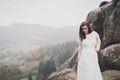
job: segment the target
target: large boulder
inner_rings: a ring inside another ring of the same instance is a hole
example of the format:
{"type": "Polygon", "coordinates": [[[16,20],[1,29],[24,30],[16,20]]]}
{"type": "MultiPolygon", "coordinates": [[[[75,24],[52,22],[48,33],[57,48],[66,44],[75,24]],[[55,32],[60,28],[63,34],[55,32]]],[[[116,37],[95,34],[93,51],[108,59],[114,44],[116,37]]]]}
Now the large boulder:
{"type": "Polygon", "coordinates": [[[48,78],[50,80],[76,80],[76,72],[72,69],[63,69],[63,70],[56,72],[52,73],[48,78]]]}
{"type": "Polygon", "coordinates": [[[120,0],[113,0],[113,1],[108,3],[105,5],[101,7],[98,7],[100,8],[94,10],[89,13],[86,20],[89,22],[93,30],[97,31],[100,35],[101,41],[102,39],[102,44],[101,48],[104,48],[112,44],[119,43],[120,43],[120,30],[119,32],[120,28],[120,15],[119,17],[120,11],[120,0]]]}
{"type": "Polygon", "coordinates": [[[120,71],[114,70],[107,70],[102,73],[104,80],[120,80],[120,71]]]}
{"type": "Polygon", "coordinates": [[[100,64],[102,71],[107,70],[114,70],[112,69],[116,70],[120,70],[120,43],[118,44],[114,44],[107,47],[100,51],[101,56],[100,54],[101,58],[102,59],[98,59],[100,60],[100,64]]]}
{"type": "Polygon", "coordinates": [[[119,17],[120,11],[120,0],[114,0],[110,2],[107,2],[103,5],[99,7],[100,8],[94,10],[89,13],[86,20],[90,23],[92,29],[96,31],[100,34],[100,37],[102,42],[101,49],[99,57],[100,64],[102,71],[103,71],[107,69],[115,69],[120,70],[120,43],[120,16],[119,17]]]}

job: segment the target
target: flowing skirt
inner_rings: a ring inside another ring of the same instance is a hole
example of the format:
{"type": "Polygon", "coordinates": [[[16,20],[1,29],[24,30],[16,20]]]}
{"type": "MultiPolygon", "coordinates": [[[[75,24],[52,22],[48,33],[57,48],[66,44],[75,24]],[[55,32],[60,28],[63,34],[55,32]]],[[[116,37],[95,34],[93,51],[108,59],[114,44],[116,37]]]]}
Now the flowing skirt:
{"type": "Polygon", "coordinates": [[[78,55],[80,55],[80,61],[78,62],[77,69],[77,80],[103,80],[99,65],[98,61],[98,57],[97,52],[93,49],[83,49],[80,54],[78,52],[78,55]]]}

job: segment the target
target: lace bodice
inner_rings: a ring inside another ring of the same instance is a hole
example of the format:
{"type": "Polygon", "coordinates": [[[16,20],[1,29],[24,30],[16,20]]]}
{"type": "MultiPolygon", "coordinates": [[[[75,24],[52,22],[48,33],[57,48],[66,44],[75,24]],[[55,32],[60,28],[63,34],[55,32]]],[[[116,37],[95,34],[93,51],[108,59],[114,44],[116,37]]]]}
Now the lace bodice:
{"type": "Polygon", "coordinates": [[[98,52],[100,50],[101,42],[99,35],[96,31],[92,31],[90,34],[86,35],[86,38],[82,40],[84,41],[80,41],[79,44],[78,48],[81,50],[82,49],[87,49],[92,48],[97,50],[98,52]]]}

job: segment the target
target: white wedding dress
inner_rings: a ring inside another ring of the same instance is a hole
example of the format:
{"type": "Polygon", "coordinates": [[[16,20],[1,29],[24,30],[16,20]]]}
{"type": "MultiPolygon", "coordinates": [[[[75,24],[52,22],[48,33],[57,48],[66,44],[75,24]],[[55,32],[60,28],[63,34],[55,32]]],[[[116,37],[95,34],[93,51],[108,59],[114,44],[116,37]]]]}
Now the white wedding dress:
{"type": "Polygon", "coordinates": [[[78,48],[79,48],[78,54],[78,58],[80,58],[80,59],[77,66],[77,80],[103,80],[102,76],[98,62],[98,56],[96,50],[99,50],[101,45],[101,41],[99,36],[97,32],[96,31],[92,31],[91,33],[86,35],[86,39],[85,39],[82,41],[80,41],[80,44],[78,48]]]}

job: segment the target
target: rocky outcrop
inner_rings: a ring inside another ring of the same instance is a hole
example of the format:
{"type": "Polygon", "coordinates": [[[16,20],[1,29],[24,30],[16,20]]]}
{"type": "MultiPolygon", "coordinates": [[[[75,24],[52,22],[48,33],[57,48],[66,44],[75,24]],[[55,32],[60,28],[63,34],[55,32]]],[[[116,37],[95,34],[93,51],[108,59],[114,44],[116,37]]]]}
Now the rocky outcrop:
{"type": "Polygon", "coordinates": [[[104,80],[120,80],[120,71],[114,70],[106,70],[106,71],[102,73],[104,80]]]}
{"type": "Polygon", "coordinates": [[[101,68],[103,71],[106,70],[112,70],[112,69],[116,70],[120,70],[120,42],[119,44],[115,44],[111,45],[110,46],[105,48],[106,49],[101,50],[101,53],[99,54],[103,54],[101,56],[101,61],[100,62],[101,68]]]}
{"type": "MultiPolygon", "coordinates": [[[[120,80],[120,75],[119,77],[120,69],[120,30],[120,15],[119,17],[120,11],[120,0],[114,0],[110,2],[108,2],[100,6],[99,8],[92,11],[88,14],[86,21],[88,21],[90,24],[92,29],[98,32],[100,36],[102,43],[100,52],[98,52],[99,61],[102,73],[104,80],[120,80]]],[[[73,54],[71,58],[70,58],[62,65],[60,69],[53,73],[48,77],[48,80],[71,80],[71,78],[68,76],[71,75],[72,77],[72,80],[73,80],[77,79],[75,78],[76,73],[75,75],[77,69],[76,66],[77,66],[76,59],[77,55],[75,54],[73,54]],[[64,74],[66,75],[63,75],[64,74]]],[[[75,53],[77,53],[76,51],[75,53]]]]}
{"type": "Polygon", "coordinates": [[[100,35],[100,37],[102,41],[101,49],[99,57],[100,57],[99,62],[100,60],[100,64],[102,71],[103,71],[107,69],[115,69],[120,70],[120,30],[119,32],[120,28],[120,15],[119,17],[120,11],[120,0],[114,0],[110,2],[109,2],[104,5],[103,5],[97,9],[94,10],[89,13],[87,19],[86,19],[90,24],[93,30],[97,31],[100,35]]]}
{"type": "Polygon", "coordinates": [[[49,76],[48,79],[51,80],[76,80],[76,72],[72,69],[65,69],[57,72],[51,73],[53,74],[49,76]]]}
{"type": "Polygon", "coordinates": [[[113,0],[112,2],[106,3],[107,4],[95,10],[91,11],[88,15],[87,20],[90,24],[91,25],[93,30],[97,31],[100,35],[101,41],[102,39],[102,44],[101,48],[104,48],[108,46],[116,43],[120,43],[120,30],[119,32],[120,28],[120,15],[119,17],[120,11],[120,1],[118,0],[113,0]]]}

